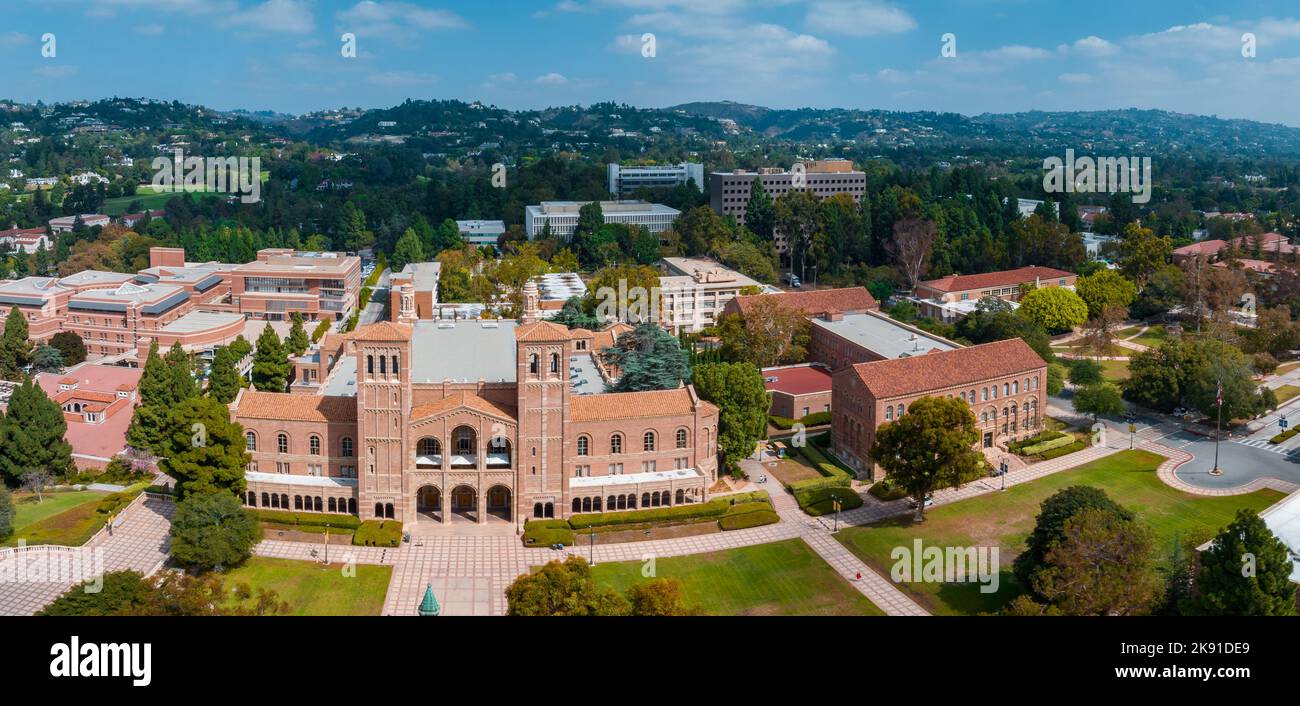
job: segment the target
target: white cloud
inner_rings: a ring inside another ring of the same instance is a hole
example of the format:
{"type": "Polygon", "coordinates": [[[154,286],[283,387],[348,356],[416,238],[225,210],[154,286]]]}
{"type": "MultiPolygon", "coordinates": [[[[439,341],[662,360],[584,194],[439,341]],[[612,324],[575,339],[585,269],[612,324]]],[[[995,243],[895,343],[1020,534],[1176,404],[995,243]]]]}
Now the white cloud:
{"type": "Polygon", "coordinates": [[[1069,47],[1074,51],[1087,56],[1108,56],[1115,53],[1118,49],[1114,44],[1102,38],[1090,35],[1090,36],[1077,40],[1069,47]]]}
{"type": "Polygon", "coordinates": [[[1090,74],[1084,73],[1071,72],[1058,75],[1058,80],[1064,83],[1075,84],[1085,84],[1093,82],[1093,78],[1090,74]]]}
{"type": "Polygon", "coordinates": [[[552,72],[537,77],[533,82],[540,85],[563,85],[568,83],[569,81],[566,77],[558,73],[552,72]]]}
{"type": "Polygon", "coordinates": [[[154,23],[135,26],[132,31],[138,35],[147,36],[158,36],[164,34],[166,31],[166,27],[161,24],[154,23]]]}
{"type": "Polygon", "coordinates": [[[813,0],[809,6],[804,26],[813,31],[861,37],[906,32],[916,28],[917,22],[903,9],[879,0],[813,0]]]}
{"type": "Polygon", "coordinates": [[[423,32],[467,28],[470,24],[452,11],[442,9],[426,8],[404,2],[378,2],[374,0],[363,0],[349,9],[336,14],[337,25],[341,31],[353,32],[360,37],[376,37],[404,41],[416,39],[423,32]]]}
{"type": "Polygon", "coordinates": [[[31,42],[31,38],[21,33],[12,31],[0,34],[0,48],[12,48],[27,44],[31,42]]]}
{"type": "Polygon", "coordinates": [[[219,25],[250,34],[306,34],[315,30],[315,20],[311,9],[305,0],[266,0],[259,4],[253,5],[225,16],[218,21],[219,25]]]}

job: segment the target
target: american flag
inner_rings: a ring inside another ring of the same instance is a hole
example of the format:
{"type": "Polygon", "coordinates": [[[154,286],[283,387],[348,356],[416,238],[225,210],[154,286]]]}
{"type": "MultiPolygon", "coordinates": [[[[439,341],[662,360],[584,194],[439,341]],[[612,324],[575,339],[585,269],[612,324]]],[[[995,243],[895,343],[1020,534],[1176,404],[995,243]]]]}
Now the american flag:
{"type": "Polygon", "coordinates": [[[1222,406],[1223,402],[1223,390],[1222,386],[1221,381],[1216,381],[1216,406],[1222,406]]]}

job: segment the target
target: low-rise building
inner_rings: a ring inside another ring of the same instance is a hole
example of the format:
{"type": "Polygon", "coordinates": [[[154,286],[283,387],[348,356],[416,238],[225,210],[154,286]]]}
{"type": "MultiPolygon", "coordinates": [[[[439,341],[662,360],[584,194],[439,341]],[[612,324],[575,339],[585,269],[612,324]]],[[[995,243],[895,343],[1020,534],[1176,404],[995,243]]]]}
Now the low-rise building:
{"type": "Polygon", "coordinates": [[[8,246],[10,250],[29,254],[33,254],[43,247],[49,251],[51,244],[44,228],[19,229],[15,227],[7,230],[0,231],[0,242],[8,246]]]}
{"type": "Polygon", "coordinates": [[[642,188],[657,189],[666,189],[688,184],[692,181],[698,190],[703,191],[705,187],[703,164],[697,163],[681,163],[674,165],[625,166],[616,163],[609,163],[607,167],[608,187],[610,194],[616,197],[628,195],[642,188]]]}
{"type": "Polygon", "coordinates": [[[909,299],[917,305],[921,316],[935,318],[950,324],[972,312],[981,299],[991,297],[1014,303],[1020,300],[1024,291],[1031,287],[1036,288],[1051,286],[1073,287],[1077,279],[1076,274],[1053,268],[1037,266],[1029,266],[1010,270],[969,275],[952,275],[919,283],[916,287],[914,296],[909,299]]]}
{"type": "Polygon", "coordinates": [[[60,373],[39,373],[35,379],[45,393],[62,409],[67,428],[64,439],[71,445],[73,462],[80,469],[103,469],[116,456],[122,453],[126,445],[126,435],[135,407],[139,404],[138,385],[143,369],[83,363],[60,373]]]}
{"type": "Polygon", "coordinates": [[[477,246],[497,246],[500,238],[507,231],[503,220],[458,220],[456,222],[460,236],[467,244],[477,246]]]}
{"type": "Polygon", "coordinates": [[[769,414],[790,419],[798,420],[811,414],[830,411],[832,403],[832,376],[829,370],[819,365],[811,364],[770,367],[762,370],[765,387],[771,400],[769,414]]]}
{"type": "MultiPolygon", "coordinates": [[[[638,227],[644,226],[652,233],[659,233],[669,229],[680,214],[678,210],[665,205],[636,200],[600,201],[605,224],[615,223],[638,227]]],[[[566,201],[547,201],[540,204],[527,206],[525,216],[525,231],[529,239],[536,239],[548,231],[553,236],[568,240],[576,230],[580,208],[592,202],[566,201]]]]}
{"type": "Polygon", "coordinates": [[[341,320],[347,318],[357,305],[361,286],[360,257],[334,252],[298,252],[288,249],[265,249],[258,252],[256,261],[236,266],[230,272],[232,302],[240,313],[252,318],[287,321],[294,312],[311,322],[320,319],[341,320]]]}
{"type": "Polygon", "coordinates": [[[707,258],[665,257],[662,261],[664,275],[660,277],[660,288],[662,293],[660,322],[663,327],[675,334],[682,332],[697,332],[716,323],[728,304],[745,290],[762,288],[762,284],[749,277],[707,258]]]}
{"type": "Polygon", "coordinates": [[[906,414],[908,407],[920,397],[944,397],[960,399],[971,407],[980,436],[977,445],[983,448],[1004,447],[1008,443],[1040,432],[1046,408],[1046,364],[1022,339],[1016,338],[986,344],[888,360],[860,363],[835,371],[832,382],[832,451],[857,471],[879,481],[884,474],[869,455],[879,427],[906,414]]]}
{"type": "Polygon", "coordinates": [[[109,216],[101,214],[81,214],[79,215],[59,217],[49,220],[49,229],[52,234],[57,235],[74,230],[79,220],[86,228],[108,226],[111,221],[109,216]]]}

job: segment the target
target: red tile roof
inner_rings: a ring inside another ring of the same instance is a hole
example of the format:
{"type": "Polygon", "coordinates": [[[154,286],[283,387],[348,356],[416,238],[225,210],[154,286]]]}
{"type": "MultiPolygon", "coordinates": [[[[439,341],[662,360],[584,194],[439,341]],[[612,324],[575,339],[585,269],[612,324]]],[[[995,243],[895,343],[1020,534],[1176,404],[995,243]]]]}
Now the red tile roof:
{"type": "Polygon", "coordinates": [[[1058,269],[1038,266],[1029,266],[1010,270],[969,275],[951,275],[942,278],[921,282],[918,286],[945,292],[952,292],[1014,286],[1039,279],[1048,280],[1075,276],[1075,274],[1058,269]]]}
{"type": "Polygon", "coordinates": [[[357,399],[350,396],[332,396],[263,392],[245,388],[231,406],[236,418],[318,422],[350,422],[357,420],[357,399]]]}
{"type": "Polygon", "coordinates": [[[877,399],[911,395],[963,385],[1044,368],[1046,364],[1023,339],[1015,338],[985,344],[911,357],[861,363],[847,370],[856,375],[877,399]]]}
{"type": "Polygon", "coordinates": [[[765,388],[769,391],[775,391],[793,395],[802,395],[829,392],[832,386],[832,376],[826,369],[815,366],[797,366],[763,370],[765,388]]]}
{"type": "Polygon", "coordinates": [[[515,420],[516,415],[513,409],[495,403],[479,396],[465,391],[461,391],[437,401],[416,407],[411,411],[410,418],[414,420],[433,416],[462,407],[481,412],[490,416],[515,420]]]}
{"type": "MultiPolygon", "coordinates": [[[[631,418],[662,417],[678,415],[689,416],[695,414],[691,391],[684,387],[670,390],[602,394],[571,397],[570,416],[573,421],[596,421],[631,418]]],[[[701,411],[707,413],[717,409],[711,403],[699,401],[701,411]]]]}
{"type": "Polygon", "coordinates": [[[759,300],[773,300],[784,306],[798,310],[811,317],[830,311],[855,312],[878,308],[878,301],[863,287],[843,288],[738,296],[732,299],[725,307],[725,313],[738,313],[744,317],[746,308],[750,307],[759,300]]]}
{"type": "Polygon", "coordinates": [[[516,341],[539,341],[543,342],[556,341],[565,341],[570,340],[571,336],[567,327],[548,321],[542,320],[520,326],[515,331],[516,341]]]}
{"type": "Polygon", "coordinates": [[[410,340],[412,333],[411,327],[406,324],[400,324],[386,321],[362,326],[344,335],[345,340],[387,342],[401,342],[410,340]]]}

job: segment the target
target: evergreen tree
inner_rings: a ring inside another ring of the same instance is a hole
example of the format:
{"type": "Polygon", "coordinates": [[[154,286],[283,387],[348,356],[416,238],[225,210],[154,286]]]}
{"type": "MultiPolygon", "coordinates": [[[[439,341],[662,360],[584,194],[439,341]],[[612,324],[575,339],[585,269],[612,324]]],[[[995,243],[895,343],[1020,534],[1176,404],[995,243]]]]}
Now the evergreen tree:
{"type": "Polygon", "coordinates": [[[209,397],[195,397],[180,403],[167,414],[160,446],[160,470],[177,480],[176,491],[178,499],[184,499],[188,494],[221,491],[242,494],[245,488],[244,470],[250,459],[245,449],[243,426],[231,420],[229,409],[216,399],[209,397]]]}
{"type": "Polygon", "coordinates": [[[15,484],[28,472],[45,471],[53,475],[64,475],[72,471],[71,447],[64,438],[67,427],[61,407],[47,396],[43,389],[30,378],[13,390],[7,411],[0,420],[0,471],[15,484]]]}
{"type": "Polygon", "coordinates": [[[64,362],[61,354],[59,350],[49,345],[40,345],[35,348],[31,357],[32,366],[34,372],[61,372],[64,366],[64,362]]]}
{"type": "Polygon", "coordinates": [[[0,482],[0,541],[3,541],[12,535],[16,510],[12,500],[11,494],[6,486],[0,482]]]}
{"type": "Polygon", "coordinates": [[[302,316],[298,312],[294,312],[291,316],[292,320],[292,324],[290,332],[288,336],[285,340],[285,348],[288,353],[299,357],[305,353],[309,345],[309,340],[304,328],[302,316]]]}
{"type": "Polygon", "coordinates": [[[408,228],[396,242],[392,257],[392,266],[395,272],[404,268],[406,264],[422,262],[425,260],[425,254],[418,235],[412,228],[408,228]]]}
{"type": "Polygon", "coordinates": [[[620,336],[613,346],[601,352],[605,362],[619,368],[619,377],[612,390],[618,392],[675,389],[691,376],[688,355],[681,348],[679,340],[655,324],[641,324],[631,331],[620,336]]]}
{"type": "Polygon", "coordinates": [[[1234,615],[1296,615],[1296,585],[1289,580],[1293,567],[1287,546],[1277,538],[1255,511],[1242,509],[1231,524],[1218,534],[1211,545],[1201,556],[1201,566],[1198,578],[1199,597],[1184,601],[1181,607],[1184,614],[1234,615]]]}
{"type": "Polygon", "coordinates": [[[223,404],[228,404],[234,400],[241,387],[240,377],[236,367],[237,361],[234,353],[229,346],[221,346],[216,349],[210,371],[207,394],[223,404]]]}
{"type": "Polygon", "coordinates": [[[718,448],[728,469],[735,470],[740,460],[752,454],[757,441],[765,438],[767,429],[767,414],[770,404],[761,371],[751,363],[738,362],[734,363],[708,363],[697,366],[693,374],[695,388],[701,398],[717,404],[719,412],[718,448]]]}
{"type": "Polygon", "coordinates": [[[83,362],[87,356],[87,351],[83,340],[75,331],[61,331],[51,336],[50,345],[59,350],[65,365],[73,366],[83,362]]]}
{"type": "Polygon", "coordinates": [[[179,342],[175,342],[163,359],[168,371],[168,385],[167,398],[165,404],[169,407],[184,400],[199,396],[201,392],[193,373],[194,365],[191,356],[181,346],[179,342]]]}
{"type": "Polygon", "coordinates": [[[232,494],[224,492],[192,493],[178,503],[171,521],[171,554],[184,566],[205,569],[236,566],[249,559],[253,547],[262,537],[261,527],[253,515],[242,508],[240,502],[232,494]]]}
{"type": "Polygon", "coordinates": [[[291,365],[284,345],[269,323],[258,337],[252,371],[252,381],[255,388],[260,391],[275,392],[284,392],[291,369],[291,365]]]}
{"type": "Polygon", "coordinates": [[[15,381],[20,376],[22,369],[26,364],[29,349],[28,338],[29,331],[27,321],[15,305],[6,317],[3,335],[0,339],[0,379],[15,381]]]}
{"type": "Polygon", "coordinates": [[[763,186],[761,177],[756,176],[753,181],[746,211],[745,226],[762,240],[767,241],[773,240],[776,217],[775,208],[773,200],[763,186]]]}

